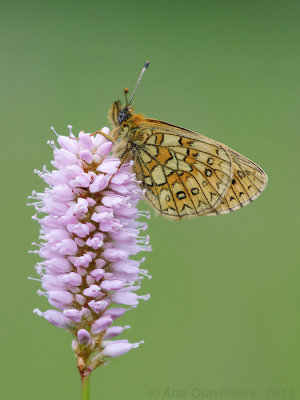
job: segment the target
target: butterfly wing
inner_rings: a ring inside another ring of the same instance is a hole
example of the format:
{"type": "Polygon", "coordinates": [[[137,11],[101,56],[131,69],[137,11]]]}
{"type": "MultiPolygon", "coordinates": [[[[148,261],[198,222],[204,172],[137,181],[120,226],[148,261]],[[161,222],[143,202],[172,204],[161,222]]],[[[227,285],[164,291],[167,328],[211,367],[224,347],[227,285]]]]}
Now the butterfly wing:
{"type": "Polygon", "coordinates": [[[233,175],[231,183],[226,193],[217,207],[213,211],[208,213],[207,215],[215,215],[228,213],[236,210],[246,205],[258,197],[262,192],[266,186],[268,179],[266,174],[260,167],[250,160],[238,153],[228,148],[226,148],[231,157],[233,169],[233,175]]]}
{"type": "Polygon", "coordinates": [[[222,200],[232,180],[232,161],[227,148],[220,144],[202,135],[168,124],[159,121],[146,119],[144,123],[140,123],[135,129],[135,136],[146,138],[141,145],[133,140],[132,152],[134,163],[133,167],[138,179],[145,190],[145,195],[156,210],[167,216],[180,218],[195,215],[204,215],[215,210],[222,200]]]}

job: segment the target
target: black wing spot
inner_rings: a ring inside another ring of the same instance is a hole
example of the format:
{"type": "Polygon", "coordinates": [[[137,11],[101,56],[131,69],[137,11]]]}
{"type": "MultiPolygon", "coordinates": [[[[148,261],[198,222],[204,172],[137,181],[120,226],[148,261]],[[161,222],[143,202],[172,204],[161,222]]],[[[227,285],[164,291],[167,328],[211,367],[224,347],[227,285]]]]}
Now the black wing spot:
{"type": "Polygon", "coordinates": [[[197,188],[193,188],[192,187],[191,192],[193,195],[197,195],[199,193],[199,189],[197,188]]]}
{"type": "Polygon", "coordinates": [[[235,200],[235,199],[232,195],[229,200],[230,201],[235,200]]]}
{"type": "Polygon", "coordinates": [[[208,177],[212,176],[212,170],[208,169],[205,169],[205,175],[208,177]]]}
{"type": "Polygon", "coordinates": [[[210,165],[212,165],[214,161],[211,157],[207,159],[207,163],[210,165]]]}
{"type": "Polygon", "coordinates": [[[236,180],[234,179],[232,179],[232,183],[233,185],[236,184],[236,180]]]}
{"type": "Polygon", "coordinates": [[[182,191],[178,191],[176,194],[177,198],[180,200],[181,200],[185,198],[186,198],[186,194],[182,191]]]}
{"type": "Polygon", "coordinates": [[[244,196],[244,192],[240,192],[239,195],[240,198],[243,194],[244,196]]]}
{"type": "Polygon", "coordinates": [[[213,196],[217,195],[215,194],[217,193],[210,192],[211,202],[213,200],[213,196]]]}

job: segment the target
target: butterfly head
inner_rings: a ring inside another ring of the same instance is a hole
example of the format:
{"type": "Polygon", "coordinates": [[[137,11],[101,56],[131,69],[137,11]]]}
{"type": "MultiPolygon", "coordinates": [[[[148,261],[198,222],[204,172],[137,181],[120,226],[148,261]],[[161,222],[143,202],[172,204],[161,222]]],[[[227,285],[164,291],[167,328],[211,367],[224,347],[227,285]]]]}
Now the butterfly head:
{"type": "Polygon", "coordinates": [[[119,100],[115,102],[114,102],[111,108],[110,113],[110,118],[115,126],[118,127],[122,125],[125,122],[132,116],[133,108],[131,107],[127,104],[123,107],[120,101],[119,100]]]}
{"type": "Polygon", "coordinates": [[[139,76],[135,87],[131,96],[130,101],[128,101],[128,96],[127,98],[128,92],[129,91],[126,87],[124,90],[125,98],[125,105],[124,107],[122,106],[120,101],[119,100],[113,103],[112,107],[109,114],[110,118],[115,126],[118,127],[120,126],[130,118],[133,114],[133,108],[131,105],[132,101],[140,82],[143,75],[149,65],[149,61],[147,61],[144,65],[139,76]]]}

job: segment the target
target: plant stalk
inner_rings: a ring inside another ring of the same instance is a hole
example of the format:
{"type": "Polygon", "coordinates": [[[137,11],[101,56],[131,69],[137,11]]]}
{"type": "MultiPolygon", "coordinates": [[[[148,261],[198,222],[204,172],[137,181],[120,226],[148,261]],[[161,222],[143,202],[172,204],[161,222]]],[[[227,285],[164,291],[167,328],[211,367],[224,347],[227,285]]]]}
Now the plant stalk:
{"type": "Polygon", "coordinates": [[[81,377],[81,400],[89,400],[89,388],[90,374],[81,377]]]}

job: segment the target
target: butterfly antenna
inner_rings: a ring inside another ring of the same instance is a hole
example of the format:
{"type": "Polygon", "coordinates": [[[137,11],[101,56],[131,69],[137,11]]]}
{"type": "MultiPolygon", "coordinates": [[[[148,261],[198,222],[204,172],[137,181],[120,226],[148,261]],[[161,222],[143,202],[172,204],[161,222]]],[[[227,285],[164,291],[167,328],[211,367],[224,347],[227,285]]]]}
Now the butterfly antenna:
{"type": "Polygon", "coordinates": [[[128,95],[129,89],[127,88],[124,89],[125,103],[127,104],[125,104],[128,109],[129,106],[128,99],[128,95]]]}
{"type": "Polygon", "coordinates": [[[133,92],[129,102],[128,105],[130,106],[132,102],[134,96],[139,85],[143,75],[148,67],[149,65],[149,61],[146,61],[146,62],[143,67],[136,83],[136,85],[133,92]]]}

